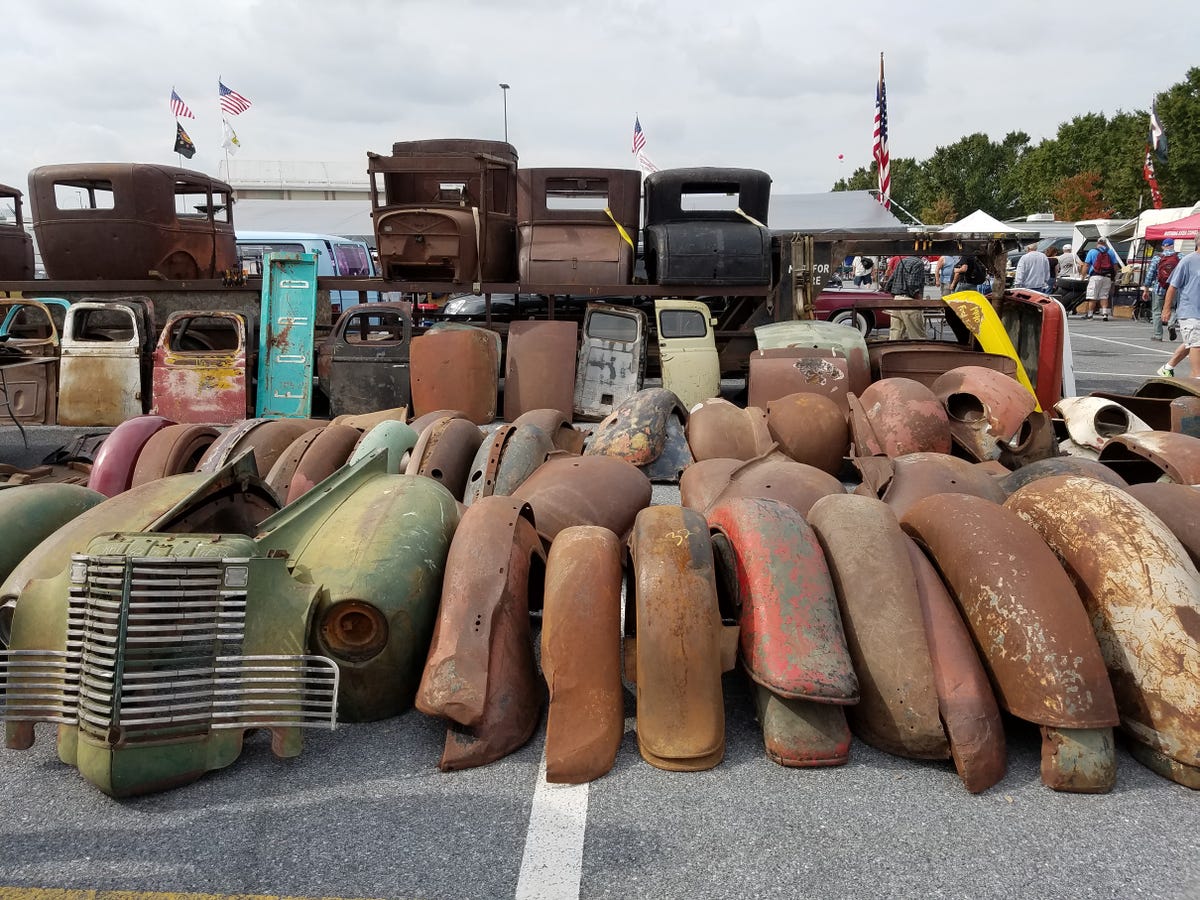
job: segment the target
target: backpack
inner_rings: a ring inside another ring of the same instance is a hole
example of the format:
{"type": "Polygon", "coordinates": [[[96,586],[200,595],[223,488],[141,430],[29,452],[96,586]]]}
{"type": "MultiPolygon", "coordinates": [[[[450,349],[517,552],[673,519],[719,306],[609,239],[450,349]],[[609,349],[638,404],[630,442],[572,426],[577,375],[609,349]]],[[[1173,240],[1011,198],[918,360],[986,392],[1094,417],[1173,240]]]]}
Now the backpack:
{"type": "Polygon", "coordinates": [[[1092,264],[1092,274],[1112,277],[1114,270],[1113,262],[1108,250],[1098,248],[1096,256],[1092,264]]]}
{"type": "Polygon", "coordinates": [[[1179,254],[1173,254],[1161,258],[1159,264],[1157,272],[1157,282],[1159,287],[1164,290],[1166,289],[1171,275],[1179,261],[1179,254]]]}
{"type": "Polygon", "coordinates": [[[966,277],[967,283],[975,285],[982,285],[987,279],[988,275],[985,265],[975,256],[971,256],[967,258],[967,266],[966,277]]]}
{"type": "Polygon", "coordinates": [[[861,257],[861,265],[864,272],[868,272],[872,270],[874,265],[873,260],[869,257],[861,257]]]}

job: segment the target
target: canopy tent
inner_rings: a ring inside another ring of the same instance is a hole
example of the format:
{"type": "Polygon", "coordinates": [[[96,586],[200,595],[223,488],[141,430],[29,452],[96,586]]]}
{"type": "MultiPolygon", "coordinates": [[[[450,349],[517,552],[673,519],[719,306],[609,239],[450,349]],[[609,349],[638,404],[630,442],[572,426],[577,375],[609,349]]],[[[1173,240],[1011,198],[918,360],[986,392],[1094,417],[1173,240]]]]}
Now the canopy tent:
{"type": "Polygon", "coordinates": [[[984,233],[997,235],[1006,234],[1028,234],[1031,229],[1022,229],[1011,226],[1001,221],[981,210],[977,210],[956,222],[946,225],[939,230],[943,232],[958,233],[984,233]]]}
{"type": "Polygon", "coordinates": [[[1195,239],[1200,231],[1200,213],[1195,213],[1181,219],[1147,227],[1145,234],[1145,240],[1153,242],[1160,241],[1167,238],[1180,239],[1195,239]]]}

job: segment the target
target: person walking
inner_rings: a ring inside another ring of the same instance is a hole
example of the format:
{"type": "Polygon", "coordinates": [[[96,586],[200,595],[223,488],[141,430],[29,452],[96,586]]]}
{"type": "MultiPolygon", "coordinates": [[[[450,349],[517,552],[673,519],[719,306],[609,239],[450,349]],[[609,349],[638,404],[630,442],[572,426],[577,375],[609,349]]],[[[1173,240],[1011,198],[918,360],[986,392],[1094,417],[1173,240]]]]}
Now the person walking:
{"type": "Polygon", "coordinates": [[[1037,249],[1037,243],[1027,245],[1025,253],[1018,262],[1013,283],[1014,288],[1023,288],[1044,293],[1048,293],[1050,289],[1050,265],[1048,257],[1042,252],[1037,249]]]}
{"type": "Polygon", "coordinates": [[[1171,319],[1173,308],[1177,308],[1177,319],[1181,342],[1167,363],[1157,371],[1158,376],[1175,377],[1175,367],[1187,356],[1191,378],[1200,379],[1200,253],[1193,252],[1181,260],[1174,268],[1169,280],[1159,320],[1166,325],[1171,319]]]}
{"type": "Polygon", "coordinates": [[[1119,258],[1110,247],[1107,238],[1101,236],[1097,243],[1097,247],[1089,251],[1084,261],[1084,272],[1088,278],[1086,298],[1090,305],[1085,318],[1091,319],[1098,310],[1102,321],[1108,321],[1110,312],[1112,288],[1115,276],[1121,265],[1119,258]]]}
{"type": "MultiPolygon", "coordinates": [[[[1165,295],[1171,274],[1179,261],[1179,257],[1175,252],[1173,239],[1168,238],[1162,241],[1160,250],[1153,255],[1148,265],[1141,290],[1143,299],[1151,301],[1151,319],[1153,327],[1152,341],[1163,341],[1163,323],[1161,316],[1165,295]]],[[[1176,337],[1174,323],[1169,323],[1169,338],[1173,341],[1176,337]]]]}
{"type": "Polygon", "coordinates": [[[949,289],[950,293],[967,290],[981,292],[983,286],[987,279],[987,272],[986,267],[976,254],[969,254],[960,257],[953,270],[953,274],[949,289]]]}
{"type": "Polygon", "coordinates": [[[953,279],[954,268],[958,264],[960,257],[956,256],[943,256],[938,259],[937,266],[938,278],[941,290],[943,296],[951,292],[950,286],[953,279]]]}
{"type": "MultiPolygon", "coordinates": [[[[908,256],[900,259],[882,285],[881,290],[899,297],[922,299],[924,294],[926,266],[925,259],[917,256],[908,256]]],[[[925,325],[923,309],[918,308],[888,309],[891,322],[888,340],[924,339],[928,337],[925,325]]]]}
{"type": "Polygon", "coordinates": [[[872,258],[864,256],[855,256],[853,266],[853,282],[855,287],[868,286],[872,283],[873,277],[874,261],[872,258]]]}

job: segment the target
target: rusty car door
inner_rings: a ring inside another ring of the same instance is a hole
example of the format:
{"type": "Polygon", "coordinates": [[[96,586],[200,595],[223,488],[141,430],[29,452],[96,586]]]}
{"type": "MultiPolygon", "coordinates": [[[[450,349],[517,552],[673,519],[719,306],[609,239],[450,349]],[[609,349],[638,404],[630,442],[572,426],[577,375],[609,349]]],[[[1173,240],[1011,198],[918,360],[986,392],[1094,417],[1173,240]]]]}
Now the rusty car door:
{"type": "Polygon", "coordinates": [[[60,333],[54,314],[57,309],[59,322],[68,303],[62,300],[48,298],[44,302],[29,300],[0,301],[0,382],[10,418],[21,424],[56,424],[60,341],[60,333]]]}
{"type": "Polygon", "coordinates": [[[411,396],[409,350],[412,338],[412,323],[408,314],[397,304],[372,303],[350,307],[339,319],[329,340],[329,357],[328,391],[332,415],[355,414],[409,405],[411,396]]]}
{"type": "Polygon", "coordinates": [[[585,420],[601,419],[610,414],[617,406],[642,389],[645,369],[645,352],[646,330],[644,312],[630,307],[610,306],[606,304],[589,304],[585,314],[582,343],[577,362],[574,399],[574,416],[585,420]]]}
{"type": "Polygon", "coordinates": [[[58,404],[58,420],[60,425],[118,425],[127,419],[143,414],[142,353],[144,320],[133,306],[119,302],[81,301],[68,308],[65,320],[60,363],[60,384],[58,404]]]}
{"type": "Polygon", "coordinates": [[[230,424],[247,416],[247,330],[245,318],[237,313],[218,311],[181,311],[170,314],[155,350],[152,379],[153,412],[182,423],[230,424]]]}
{"type": "Polygon", "coordinates": [[[720,391],[720,368],[712,324],[714,320],[707,305],[698,300],[660,299],[655,301],[655,309],[663,387],[676,393],[685,408],[689,409],[701,401],[718,395],[720,391]]]}
{"type": "Polygon", "coordinates": [[[317,263],[315,254],[293,253],[273,253],[265,255],[261,302],[261,317],[256,416],[306,418],[311,412],[316,305],[317,263]]]}

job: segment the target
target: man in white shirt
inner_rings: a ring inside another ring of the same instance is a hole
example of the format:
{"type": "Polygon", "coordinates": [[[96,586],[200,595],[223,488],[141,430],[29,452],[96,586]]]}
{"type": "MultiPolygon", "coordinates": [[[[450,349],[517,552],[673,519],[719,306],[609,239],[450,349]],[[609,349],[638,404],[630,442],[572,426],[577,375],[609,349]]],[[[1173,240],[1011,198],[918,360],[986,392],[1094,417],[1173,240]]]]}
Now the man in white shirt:
{"type": "Polygon", "coordinates": [[[1042,252],[1037,249],[1037,243],[1028,244],[1025,253],[1018,262],[1013,284],[1014,288],[1023,288],[1044,293],[1049,293],[1050,266],[1048,257],[1042,252]]]}

